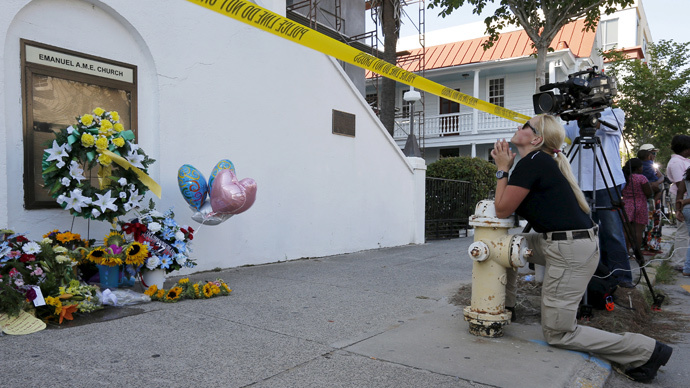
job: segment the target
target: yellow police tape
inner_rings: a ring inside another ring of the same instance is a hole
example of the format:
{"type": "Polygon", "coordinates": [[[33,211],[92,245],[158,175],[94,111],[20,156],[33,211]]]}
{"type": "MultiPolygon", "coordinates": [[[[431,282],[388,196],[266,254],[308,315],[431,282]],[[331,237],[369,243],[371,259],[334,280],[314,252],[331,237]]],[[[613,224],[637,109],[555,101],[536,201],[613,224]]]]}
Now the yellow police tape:
{"type": "Polygon", "coordinates": [[[380,75],[414,87],[418,89],[485,112],[520,123],[525,123],[530,117],[462,93],[422,77],[370,55],[293,21],[274,13],[245,0],[186,0],[198,5],[310,48],[356,66],[367,69],[380,75]]]}

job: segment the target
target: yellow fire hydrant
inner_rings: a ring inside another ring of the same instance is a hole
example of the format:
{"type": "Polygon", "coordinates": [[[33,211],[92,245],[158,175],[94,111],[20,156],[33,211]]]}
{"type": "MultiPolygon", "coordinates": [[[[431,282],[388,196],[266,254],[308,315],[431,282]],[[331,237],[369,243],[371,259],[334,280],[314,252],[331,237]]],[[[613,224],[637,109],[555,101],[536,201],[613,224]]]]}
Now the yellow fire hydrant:
{"type": "Polygon", "coordinates": [[[464,309],[465,320],[469,322],[469,332],[477,336],[492,337],[503,337],[503,326],[509,324],[512,312],[505,310],[505,302],[507,278],[507,270],[514,270],[525,265],[525,258],[532,253],[527,247],[524,237],[517,235],[509,235],[508,231],[513,226],[513,219],[497,219],[493,200],[482,200],[476,205],[475,214],[470,217],[469,224],[474,227],[474,241],[467,250],[473,262],[471,304],[464,309]]]}

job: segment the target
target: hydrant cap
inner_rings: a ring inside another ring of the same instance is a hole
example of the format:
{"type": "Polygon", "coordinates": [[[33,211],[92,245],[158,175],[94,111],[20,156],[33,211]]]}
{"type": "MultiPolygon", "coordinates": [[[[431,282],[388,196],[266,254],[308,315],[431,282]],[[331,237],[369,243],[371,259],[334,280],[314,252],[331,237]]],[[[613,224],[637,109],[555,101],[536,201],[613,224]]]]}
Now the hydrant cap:
{"type": "Polygon", "coordinates": [[[510,219],[505,219],[497,218],[496,214],[494,201],[490,200],[481,200],[476,206],[474,215],[470,216],[469,223],[471,226],[488,227],[497,227],[512,228],[514,221],[510,219]]]}

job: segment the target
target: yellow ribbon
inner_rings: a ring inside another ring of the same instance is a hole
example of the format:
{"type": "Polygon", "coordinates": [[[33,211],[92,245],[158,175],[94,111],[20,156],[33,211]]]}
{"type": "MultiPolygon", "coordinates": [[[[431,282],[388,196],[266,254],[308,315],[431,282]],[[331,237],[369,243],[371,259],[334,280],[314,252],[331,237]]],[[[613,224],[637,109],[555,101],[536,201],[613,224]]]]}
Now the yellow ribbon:
{"type": "MultiPolygon", "coordinates": [[[[110,151],[106,150],[102,150],[101,153],[110,157],[112,160],[123,168],[132,170],[136,173],[142,183],[146,186],[159,198],[161,198],[161,186],[143,171],[140,169],[134,166],[128,161],[124,158],[110,151]]],[[[99,181],[100,179],[100,171],[99,173],[99,181]]]]}
{"type": "Polygon", "coordinates": [[[111,181],[108,177],[112,174],[112,168],[110,165],[106,166],[100,165],[99,167],[98,176],[99,186],[101,190],[111,185],[111,181]]]}
{"type": "Polygon", "coordinates": [[[265,9],[247,0],[186,0],[192,3],[257,28],[351,64],[371,71],[398,82],[415,87],[415,88],[476,109],[513,121],[524,124],[530,117],[479,99],[452,89],[388,63],[383,60],[363,52],[289,19],[265,9]]]}

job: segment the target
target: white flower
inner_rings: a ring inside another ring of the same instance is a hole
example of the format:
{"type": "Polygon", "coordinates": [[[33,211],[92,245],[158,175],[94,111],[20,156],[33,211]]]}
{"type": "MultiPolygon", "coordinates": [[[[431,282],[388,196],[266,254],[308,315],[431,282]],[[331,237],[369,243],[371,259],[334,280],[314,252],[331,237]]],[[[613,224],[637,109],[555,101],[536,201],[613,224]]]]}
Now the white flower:
{"type": "Polygon", "coordinates": [[[62,185],[68,187],[70,185],[71,181],[69,178],[65,177],[63,177],[60,181],[62,185]]]}
{"type": "Polygon", "coordinates": [[[58,162],[56,164],[57,167],[61,169],[65,166],[65,162],[62,160],[58,160],[58,162]]]}
{"type": "Polygon", "coordinates": [[[83,170],[76,161],[73,160],[70,164],[70,168],[69,173],[72,178],[80,183],[81,181],[86,179],[83,174],[83,170]]]}
{"type": "Polygon", "coordinates": [[[151,210],[149,213],[150,216],[156,218],[163,218],[163,214],[158,211],[154,209],[155,210],[151,210]]]}
{"type": "Polygon", "coordinates": [[[144,198],[144,195],[140,195],[137,189],[133,188],[130,192],[130,197],[128,201],[124,206],[125,210],[128,211],[132,209],[133,208],[138,208],[142,207],[142,202],[144,198]]]}
{"type": "Polygon", "coordinates": [[[70,196],[65,198],[67,203],[65,209],[68,210],[72,209],[79,214],[82,210],[82,207],[85,207],[91,204],[91,199],[82,195],[82,189],[75,189],[70,192],[70,196]]]}
{"type": "Polygon", "coordinates": [[[93,202],[92,201],[92,205],[100,207],[101,212],[104,213],[108,209],[113,211],[117,211],[118,209],[117,205],[115,205],[116,198],[112,198],[111,195],[112,190],[110,190],[104,194],[95,194],[99,199],[93,202]]]}
{"type": "Polygon", "coordinates": [[[144,156],[138,153],[134,150],[130,150],[126,158],[133,166],[140,168],[145,168],[141,162],[144,160],[144,156]]]}
{"type": "Polygon", "coordinates": [[[56,200],[59,203],[57,204],[61,204],[67,201],[67,197],[63,194],[62,194],[58,196],[56,200]]]}
{"type": "Polygon", "coordinates": [[[146,264],[145,264],[148,269],[152,270],[157,268],[160,264],[161,263],[159,258],[155,255],[152,255],[151,257],[147,259],[146,264]]]}
{"type": "Polygon", "coordinates": [[[62,254],[63,253],[67,253],[67,248],[60,246],[55,246],[53,249],[54,252],[62,254]]]}
{"type": "Polygon", "coordinates": [[[187,261],[187,256],[183,254],[179,254],[179,253],[174,256],[175,261],[180,265],[183,266],[187,261]]]}
{"type": "Polygon", "coordinates": [[[63,167],[65,163],[61,160],[69,155],[67,154],[71,148],[67,143],[59,146],[58,145],[56,140],[53,140],[52,148],[44,150],[50,155],[45,161],[51,161],[58,160],[58,167],[61,168],[59,165],[61,162],[63,167]]]}
{"type": "Polygon", "coordinates": [[[36,254],[41,252],[41,249],[38,243],[32,241],[27,243],[22,246],[22,250],[27,254],[36,254]]]}
{"type": "Polygon", "coordinates": [[[94,218],[98,218],[101,214],[101,213],[97,208],[93,208],[91,212],[94,217],[94,218]]]}
{"type": "Polygon", "coordinates": [[[66,129],[67,131],[67,133],[71,135],[75,130],[75,128],[71,125],[66,129]]]}
{"type": "Polygon", "coordinates": [[[67,263],[71,263],[72,261],[68,256],[62,255],[57,255],[55,258],[58,263],[63,264],[67,263]]]}
{"type": "Polygon", "coordinates": [[[183,232],[178,230],[175,234],[175,239],[179,241],[183,241],[185,237],[185,236],[183,232]]]}
{"type": "Polygon", "coordinates": [[[50,238],[46,237],[41,240],[41,243],[46,244],[52,244],[52,240],[50,238]]]}
{"type": "Polygon", "coordinates": [[[127,197],[127,193],[123,191],[122,191],[118,193],[119,197],[119,198],[124,199],[127,197]]]}
{"type": "Polygon", "coordinates": [[[126,178],[123,177],[119,179],[118,182],[121,186],[123,186],[127,185],[128,182],[127,182],[126,178]]]}
{"type": "Polygon", "coordinates": [[[153,233],[155,233],[161,230],[162,227],[160,223],[156,222],[152,222],[147,225],[148,230],[152,232],[153,233]]]}

